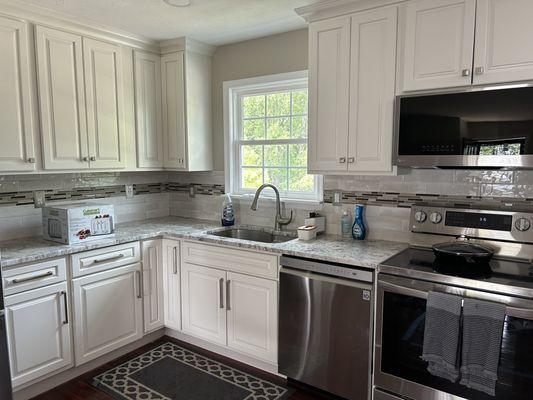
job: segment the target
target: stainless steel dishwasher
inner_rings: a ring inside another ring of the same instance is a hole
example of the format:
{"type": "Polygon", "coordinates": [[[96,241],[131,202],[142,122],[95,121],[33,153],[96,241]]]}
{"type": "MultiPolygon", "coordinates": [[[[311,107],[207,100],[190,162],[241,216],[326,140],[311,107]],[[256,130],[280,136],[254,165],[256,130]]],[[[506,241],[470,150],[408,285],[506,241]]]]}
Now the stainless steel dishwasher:
{"type": "Polygon", "coordinates": [[[279,373],[295,380],[351,400],[365,400],[370,398],[371,363],[373,314],[373,297],[372,293],[373,271],[337,264],[331,264],[293,257],[281,256],[279,319],[279,373]]]}

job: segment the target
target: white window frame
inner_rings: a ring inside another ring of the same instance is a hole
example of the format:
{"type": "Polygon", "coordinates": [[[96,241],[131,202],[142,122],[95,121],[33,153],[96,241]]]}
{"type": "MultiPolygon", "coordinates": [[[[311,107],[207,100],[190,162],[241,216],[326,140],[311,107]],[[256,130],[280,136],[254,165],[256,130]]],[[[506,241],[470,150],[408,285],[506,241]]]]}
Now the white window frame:
{"type": "MultiPolygon", "coordinates": [[[[240,189],[241,173],[239,151],[241,145],[248,143],[239,138],[242,120],[240,102],[240,97],[269,92],[281,92],[294,91],[300,89],[308,89],[308,73],[306,70],[258,77],[223,82],[224,102],[224,125],[225,147],[225,178],[226,192],[237,196],[250,197],[255,193],[255,189],[240,189]]],[[[323,197],[323,177],[315,174],[314,181],[315,190],[311,193],[305,193],[294,191],[280,191],[283,200],[291,202],[321,202],[323,197]]],[[[296,143],[302,143],[302,139],[289,139],[282,142],[287,144],[296,143]]],[[[274,197],[273,191],[267,190],[261,194],[266,197],[274,197]]],[[[267,141],[263,144],[278,144],[277,140],[267,141]]]]}

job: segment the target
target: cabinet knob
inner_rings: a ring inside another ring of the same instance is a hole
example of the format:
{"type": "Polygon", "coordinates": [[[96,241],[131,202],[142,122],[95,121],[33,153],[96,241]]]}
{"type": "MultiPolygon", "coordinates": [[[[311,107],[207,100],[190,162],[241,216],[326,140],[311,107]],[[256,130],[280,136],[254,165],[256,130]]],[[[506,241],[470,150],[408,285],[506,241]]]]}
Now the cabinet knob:
{"type": "Polygon", "coordinates": [[[96,161],[96,157],[95,156],[91,156],[90,159],[90,161],[96,161]]]}
{"type": "Polygon", "coordinates": [[[31,157],[29,158],[28,159],[28,163],[34,164],[36,162],[35,158],[31,157]]]}
{"type": "Polygon", "coordinates": [[[346,163],[346,159],[345,157],[341,157],[340,159],[339,157],[339,161],[341,164],[346,163]]]}
{"type": "Polygon", "coordinates": [[[470,76],[470,69],[463,69],[462,71],[462,75],[463,77],[467,77],[470,76]]]}
{"type": "Polygon", "coordinates": [[[82,161],[84,162],[88,162],[89,161],[88,157],[82,157],[82,161]]]}
{"type": "Polygon", "coordinates": [[[354,163],[355,161],[354,157],[349,157],[348,159],[348,163],[354,163]]]}
{"type": "Polygon", "coordinates": [[[475,74],[478,75],[483,75],[485,71],[484,72],[484,67],[476,67],[475,70],[475,74]]]}

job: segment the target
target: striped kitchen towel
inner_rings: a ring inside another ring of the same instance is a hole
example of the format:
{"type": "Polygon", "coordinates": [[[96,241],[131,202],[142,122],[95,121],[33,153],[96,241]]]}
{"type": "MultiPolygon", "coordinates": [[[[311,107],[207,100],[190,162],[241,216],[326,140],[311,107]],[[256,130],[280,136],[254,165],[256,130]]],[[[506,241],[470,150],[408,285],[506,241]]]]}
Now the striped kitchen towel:
{"type": "Polygon", "coordinates": [[[452,382],[458,381],[459,373],[459,365],[458,358],[459,352],[462,298],[457,296],[435,292],[428,293],[422,359],[428,362],[427,370],[433,375],[439,377],[444,378],[452,382]]]}
{"type": "Polygon", "coordinates": [[[470,388],[495,396],[496,383],[498,379],[498,368],[506,305],[465,298],[463,313],[463,337],[462,341],[461,384],[470,388]]]}

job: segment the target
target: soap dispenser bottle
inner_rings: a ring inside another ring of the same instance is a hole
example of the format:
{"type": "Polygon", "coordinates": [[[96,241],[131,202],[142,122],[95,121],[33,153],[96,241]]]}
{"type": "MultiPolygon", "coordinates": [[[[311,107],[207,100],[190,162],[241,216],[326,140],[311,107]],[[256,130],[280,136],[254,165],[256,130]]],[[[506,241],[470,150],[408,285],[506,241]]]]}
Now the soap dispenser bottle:
{"type": "Polygon", "coordinates": [[[343,237],[350,237],[351,235],[352,223],[352,219],[350,213],[346,210],[345,209],[342,213],[341,222],[341,233],[343,237]]]}
{"type": "Polygon", "coordinates": [[[224,226],[233,226],[235,222],[234,211],[232,200],[230,195],[225,193],[225,197],[222,206],[221,221],[221,225],[224,226]]]}
{"type": "Polygon", "coordinates": [[[364,240],[366,235],[366,228],[364,224],[363,218],[364,210],[364,205],[358,204],[355,207],[355,215],[354,222],[352,228],[352,235],[353,239],[360,240],[364,240]]]}

